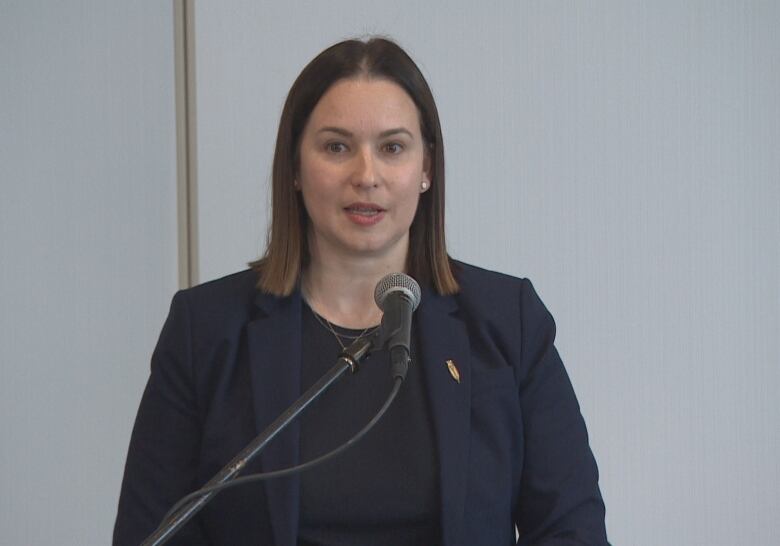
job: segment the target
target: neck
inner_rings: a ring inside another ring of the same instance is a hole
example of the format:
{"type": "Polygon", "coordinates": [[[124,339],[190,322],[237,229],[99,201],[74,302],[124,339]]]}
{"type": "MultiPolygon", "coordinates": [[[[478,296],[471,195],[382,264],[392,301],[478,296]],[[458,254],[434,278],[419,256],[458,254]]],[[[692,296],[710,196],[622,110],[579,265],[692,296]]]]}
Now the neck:
{"type": "Polygon", "coordinates": [[[379,280],[389,273],[405,270],[399,264],[389,261],[384,262],[375,258],[346,260],[342,259],[326,259],[313,253],[309,265],[303,273],[302,288],[304,297],[312,309],[318,314],[334,324],[348,328],[360,329],[377,325],[380,321],[382,313],[374,301],[374,290],[379,280]]]}

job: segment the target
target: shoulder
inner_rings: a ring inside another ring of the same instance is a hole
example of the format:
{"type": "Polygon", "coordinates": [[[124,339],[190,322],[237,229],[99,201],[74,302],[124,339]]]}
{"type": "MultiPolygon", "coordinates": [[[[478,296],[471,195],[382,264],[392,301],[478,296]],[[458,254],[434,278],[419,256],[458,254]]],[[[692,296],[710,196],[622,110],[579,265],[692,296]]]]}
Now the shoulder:
{"type": "Polygon", "coordinates": [[[247,268],[246,270],[199,284],[190,288],[186,288],[180,291],[188,300],[195,302],[201,302],[205,304],[221,301],[238,299],[245,300],[254,298],[257,291],[257,273],[247,268]]]}
{"type": "Polygon", "coordinates": [[[489,270],[462,262],[454,262],[456,277],[460,286],[459,299],[467,301],[477,300],[488,306],[501,305],[506,305],[508,299],[516,303],[524,291],[533,290],[530,281],[526,278],[518,277],[503,273],[489,270]]]}
{"type": "Polygon", "coordinates": [[[204,301],[229,297],[252,298],[256,292],[257,273],[251,269],[247,269],[182,290],[181,292],[187,294],[187,297],[195,300],[204,301]]]}
{"type": "Polygon", "coordinates": [[[174,305],[182,305],[186,307],[189,314],[196,320],[204,320],[210,322],[232,322],[236,320],[244,321],[251,315],[258,292],[256,287],[257,281],[257,273],[251,270],[246,270],[229,275],[197,285],[193,287],[181,290],[174,296],[174,305]]]}
{"type": "Polygon", "coordinates": [[[489,270],[461,262],[454,262],[457,279],[460,285],[460,291],[456,296],[461,305],[474,314],[486,318],[494,318],[500,321],[515,320],[519,319],[525,322],[552,321],[552,318],[536,292],[533,285],[529,279],[489,270]]]}
{"type": "Polygon", "coordinates": [[[457,261],[453,261],[457,279],[461,287],[461,291],[467,293],[475,290],[493,292],[498,292],[509,289],[514,290],[519,290],[524,284],[529,282],[528,279],[486,269],[470,264],[457,261]]]}

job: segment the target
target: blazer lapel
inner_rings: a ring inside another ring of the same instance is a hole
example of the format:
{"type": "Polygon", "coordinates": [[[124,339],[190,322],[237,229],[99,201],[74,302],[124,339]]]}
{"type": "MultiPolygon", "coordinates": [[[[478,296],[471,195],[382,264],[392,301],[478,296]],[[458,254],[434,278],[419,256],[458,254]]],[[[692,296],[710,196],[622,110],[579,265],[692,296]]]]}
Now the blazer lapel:
{"type": "Polygon", "coordinates": [[[440,296],[434,292],[425,290],[416,317],[419,321],[420,364],[424,367],[438,450],[442,544],[452,546],[457,544],[465,507],[470,421],[470,349],[465,324],[453,315],[458,306],[453,296],[440,296]]]}
{"type": "MultiPolygon", "coordinates": [[[[301,302],[300,293],[296,291],[290,298],[284,298],[258,293],[255,301],[261,312],[258,318],[250,323],[247,330],[254,410],[258,434],[284,411],[300,394],[301,352],[301,302]]],[[[296,545],[299,513],[299,477],[294,476],[264,481],[270,519],[276,546],[292,546],[296,545]]],[[[296,420],[284,431],[271,441],[259,455],[262,471],[266,472],[298,464],[299,452],[299,426],[296,420]]]]}

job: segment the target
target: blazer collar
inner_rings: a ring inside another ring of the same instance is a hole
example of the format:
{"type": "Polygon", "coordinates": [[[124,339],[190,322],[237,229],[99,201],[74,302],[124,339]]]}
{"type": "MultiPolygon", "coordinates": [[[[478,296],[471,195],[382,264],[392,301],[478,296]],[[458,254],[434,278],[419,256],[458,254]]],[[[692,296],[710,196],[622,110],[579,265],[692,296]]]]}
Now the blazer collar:
{"type": "MultiPolygon", "coordinates": [[[[468,447],[470,424],[470,350],[466,326],[456,315],[458,307],[455,297],[438,295],[432,290],[424,289],[420,305],[415,315],[420,353],[417,364],[423,366],[434,426],[439,466],[440,511],[442,544],[449,546],[457,544],[465,507],[468,447]],[[447,365],[451,361],[460,376],[458,383],[447,365]]],[[[261,313],[248,325],[248,337],[254,410],[258,434],[300,395],[302,299],[298,290],[289,298],[281,298],[257,292],[255,302],[261,313]],[[278,373],[281,367],[287,368],[285,373],[278,373]]],[[[299,477],[293,477],[264,481],[275,542],[278,546],[292,546],[296,545],[299,520],[299,477]]],[[[299,464],[299,426],[295,421],[289,428],[272,441],[260,455],[262,472],[299,464]]]]}

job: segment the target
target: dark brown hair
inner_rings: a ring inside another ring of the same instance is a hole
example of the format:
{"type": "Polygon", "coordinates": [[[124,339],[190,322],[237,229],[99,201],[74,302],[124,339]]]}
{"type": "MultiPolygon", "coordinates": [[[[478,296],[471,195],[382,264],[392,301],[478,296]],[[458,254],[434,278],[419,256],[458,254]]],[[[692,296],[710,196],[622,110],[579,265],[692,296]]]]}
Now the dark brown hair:
{"type": "Polygon", "coordinates": [[[293,186],[299,164],[300,139],[310,115],[321,98],[333,84],[340,80],[364,76],[392,81],[404,89],[416,105],[419,112],[422,136],[430,157],[430,189],[422,194],[411,226],[406,272],[423,284],[431,285],[440,295],[458,292],[458,285],[453,275],[453,265],[446,252],[444,218],[445,211],[444,156],[442,137],[438,113],[431,90],[418,67],[400,46],[388,39],[375,37],[367,41],[349,40],[338,43],[324,50],[305,67],[292,86],[285,102],[279,125],[272,169],[272,216],[266,252],[262,258],[250,264],[259,274],[258,289],[281,296],[289,295],[295,288],[302,269],[309,261],[307,236],[308,218],[301,195],[293,186]]]}

